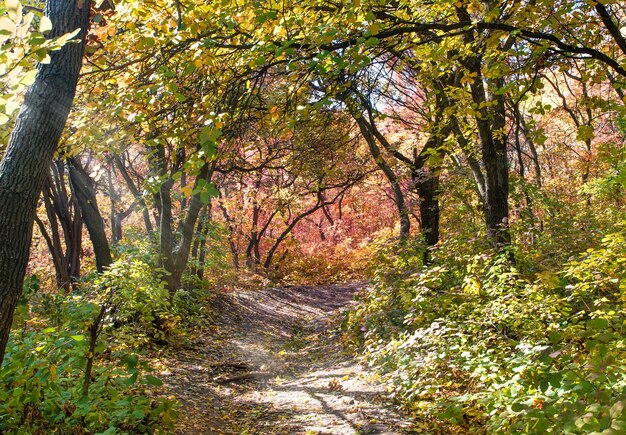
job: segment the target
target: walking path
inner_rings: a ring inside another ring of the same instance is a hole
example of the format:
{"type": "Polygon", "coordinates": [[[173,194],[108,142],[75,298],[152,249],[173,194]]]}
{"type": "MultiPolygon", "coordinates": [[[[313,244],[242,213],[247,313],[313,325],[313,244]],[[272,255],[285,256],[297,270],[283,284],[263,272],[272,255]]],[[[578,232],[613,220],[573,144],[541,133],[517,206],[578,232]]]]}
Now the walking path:
{"type": "Polygon", "coordinates": [[[363,284],[342,284],[317,287],[287,287],[244,292],[217,297],[213,308],[217,314],[213,329],[201,332],[191,347],[162,359],[160,368],[167,394],[176,397],[182,404],[178,434],[397,434],[408,432],[409,422],[384,402],[384,389],[374,377],[341,348],[339,326],[342,311],[349,307],[355,294],[363,288],[363,284]]]}

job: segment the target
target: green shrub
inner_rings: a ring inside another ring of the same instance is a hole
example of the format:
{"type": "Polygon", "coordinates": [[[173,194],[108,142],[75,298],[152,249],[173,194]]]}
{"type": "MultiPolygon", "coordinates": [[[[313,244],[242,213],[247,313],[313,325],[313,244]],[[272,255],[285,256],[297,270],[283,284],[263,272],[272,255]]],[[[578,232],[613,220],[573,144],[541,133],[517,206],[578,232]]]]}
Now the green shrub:
{"type": "Polygon", "coordinates": [[[101,337],[96,350],[98,356],[92,377],[88,396],[83,396],[82,391],[89,337],[86,336],[86,329],[100,308],[81,297],[49,296],[42,298],[56,307],[54,320],[40,315],[41,306],[29,306],[24,299],[20,307],[21,325],[13,329],[6,355],[0,370],[0,433],[50,433],[54,431],[64,433],[122,433],[133,432],[150,433],[162,431],[172,427],[175,416],[174,402],[165,399],[150,397],[146,387],[160,385],[160,381],[150,374],[151,368],[135,354],[122,351],[112,351],[110,336],[101,337]]]}
{"type": "Polygon", "coordinates": [[[141,259],[130,257],[115,262],[101,275],[94,281],[93,288],[99,300],[112,306],[110,313],[105,320],[105,327],[115,329],[113,335],[117,341],[119,346],[129,348],[141,347],[155,343],[165,343],[169,334],[174,332],[180,319],[174,312],[166,284],[162,277],[165,272],[152,266],[141,259]]]}
{"type": "Polygon", "coordinates": [[[544,270],[534,273],[528,266],[533,263],[517,252],[517,265],[510,264],[510,253],[469,254],[467,250],[450,253],[445,245],[436,253],[437,263],[427,269],[397,254],[385,254],[387,261],[373,272],[373,287],[347,319],[349,338],[361,348],[367,361],[385,373],[393,386],[393,395],[417,416],[417,425],[424,424],[424,430],[439,430],[448,423],[447,431],[488,431],[494,433],[623,433],[626,429],[626,414],[622,412],[626,394],[626,340],[623,329],[626,324],[626,247],[624,231],[605,236],[598,248],[590,248],[576,259],[563,264],[559,270],[544,270]]]}

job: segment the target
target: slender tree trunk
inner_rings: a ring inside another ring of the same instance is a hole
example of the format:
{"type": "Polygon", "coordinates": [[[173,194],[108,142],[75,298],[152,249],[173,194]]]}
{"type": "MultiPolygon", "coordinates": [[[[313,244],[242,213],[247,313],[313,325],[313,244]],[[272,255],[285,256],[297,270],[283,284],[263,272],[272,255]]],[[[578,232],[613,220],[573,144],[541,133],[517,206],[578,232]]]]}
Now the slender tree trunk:
{"type": "Polygon", "coordinates": [[[58,287],[70,292],[80,276],[80,254],[82,243],[82,220],[76,199],[74,195],[68,195],[66,184],[64,162],[56,161],[51,166],[52,172],[45,182],[43,192],[43,201],[48,221],[48,227],[36,216],[36,222],[48,246],[53,262],[58,287]]]}
{"type": "Polygon", "coordinates": [[[115,163],[120,173],[124,179],[135,200],[141,206],[144,223],[148,235],[151,235],[154,231],[152,223],[149,212],[142,194],[139,191],[129,174],[121,159],[118,155],[115,155],[114,158],[115,163]]]}
{"type": "Polygon", "coordinates": [[[40,192],[72,105],[82,61],[86,31],[89,22],[90,0],[47,0],[44,13],[50,18],[53,26],[51,38],[82,28],[78,43],[69,43],[60,50],[50,53],[50,62],[39,66],[35,81],[26,93],[23,104],[4,156],[0,164],[0,363],[3,359],[12,322],[14,309],[20,296],[27,265],[34,221],[40,192]]]}
{"type": "Polygon", "coordinates": [[[239,251],[237,246],[235,242],[235,228],[232,221],[227,209],[221,201],[222,195],[220,190],[220,199],[219,206],[222,212],[223,217],[228,226],[229,234],[228,239],[232,257],[233,265],[236,270],[238,270],[240,266],[239,261],[239,251]]]}
{"type": "Polygon", "coordinates": [[[257,252],[259,252],[258,246],[259,242],[258,237],[258,227],[259,223],[260,207],[255,203],[253,207],[252,226],[249,239],[248,245],[246,251],[246,266],[250,271],[254,271],[259,262],[257,256],[253,255],[257,252]]]}
{"type": "Polygon", "coordinates": [[[523,157],[521,136],[522,132],[521,123],[521,113],[519,109],[519,105],[515,104],[513,108],[514,122],[515,127],[514,131],[515,135],[515,146],[519,168],[519,174],[522,181],[522,190],[525,198],[527,215],[528,216],[531,229],[530,234],[530,238],[531,245],[535,243],[536,236],[534,231],[535,225],[535,218],[533,208],[533,201],[526,184],[526,174],[525,165],[523,157]]]}
{"type": "Polygon", "coordinates": [[[381,155],[381,151],[376,143],[376,139],[365,124],[362,118],[355,118],[360,129],[362,136],[364,137],[376,164],[381,170],[391,185],[400,220],[400,227],[399,238],[404,239],[408,238],[410,234],[410,222],[408,210],[405,205],[404,194],[396,175],[388,164],[381,155]]]}
{"type": "Polygon", "coordinates": [[[199,221],[196,233],[197,234],[192,252],[192,256],[197,260],[197,268],[193,271],[199,279],[203,279],[204,275],[204,268],[206,256],[206,248],[209,231],[209,226],[212,219],[212,202],[205,206],[199,218],[199,221]]]}
{"type": "Polygon", "coordinates": [[[85,172],[80,163],[76,158],[68,158],[70,181],[79,206],[84,223],[88,230],[93,247],[98,272],[101,273],[112,263],[112,259],[109,242],[105,231],[104,222],[97,205],[96,194],[88,174],[85,172]]]}

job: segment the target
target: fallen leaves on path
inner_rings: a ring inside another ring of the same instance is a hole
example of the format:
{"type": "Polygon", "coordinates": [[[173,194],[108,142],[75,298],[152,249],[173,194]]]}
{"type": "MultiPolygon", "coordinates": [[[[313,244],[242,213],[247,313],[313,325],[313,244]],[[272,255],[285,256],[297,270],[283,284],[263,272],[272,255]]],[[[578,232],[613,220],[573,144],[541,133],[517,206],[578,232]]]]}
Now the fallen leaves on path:
{"type": "Polygon", "coordinates": [[[218,313],[215,326],[199,332],[193,345],[162,357],[159,361],[165,394],[174,396],[183,404],[178,434],[388,434],[404,433],[411,424],[384,402],[384,387],[370,379],[370,374],[341,349],[337,327],[340,312],[350,305],[355,294],[363,288],[363,284],[342,284],[319,287],[281,287],[221,295],[216,298],[213,309],[218,313]]]}

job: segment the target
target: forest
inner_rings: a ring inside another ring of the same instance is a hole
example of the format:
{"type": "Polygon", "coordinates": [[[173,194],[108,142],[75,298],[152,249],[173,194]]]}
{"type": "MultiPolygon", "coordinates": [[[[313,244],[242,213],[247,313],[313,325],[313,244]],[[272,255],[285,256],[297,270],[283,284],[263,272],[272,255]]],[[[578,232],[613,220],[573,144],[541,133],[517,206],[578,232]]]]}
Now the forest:
{"type": "Polygon", "coordinates": [[[0,434],[123,434],[127,433],[244,434],[510,434],[626,434],[626,3],[613,0],[1,0],[0,11],[0,434]]]}

